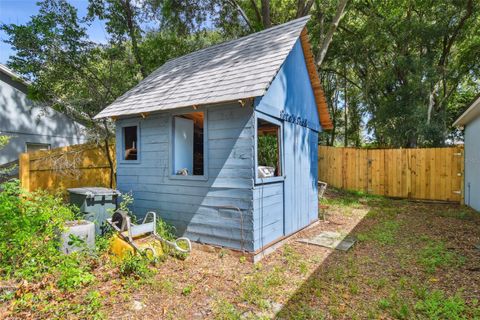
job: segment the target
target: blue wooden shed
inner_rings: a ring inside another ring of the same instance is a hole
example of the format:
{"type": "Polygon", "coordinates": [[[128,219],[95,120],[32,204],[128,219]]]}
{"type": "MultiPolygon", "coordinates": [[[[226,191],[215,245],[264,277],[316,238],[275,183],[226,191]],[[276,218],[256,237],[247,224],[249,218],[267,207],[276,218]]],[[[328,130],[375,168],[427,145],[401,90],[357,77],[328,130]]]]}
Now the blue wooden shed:
{"type": "Polygon", "coordinates": [[[317,158],[318,132],[332,127],[307,35],[305,17],[232,41],[213,46],[169,61],[101,112],[96,118],[110,117],[116,121],[117,161],[117,188],[123,192],[132,192],[135,200],[132,210],[140,216],[151,210],[156,211],[161,217],[175,226],[179,235],[187,236],[194,241],[257,253],[317,220],[317,158]]]}

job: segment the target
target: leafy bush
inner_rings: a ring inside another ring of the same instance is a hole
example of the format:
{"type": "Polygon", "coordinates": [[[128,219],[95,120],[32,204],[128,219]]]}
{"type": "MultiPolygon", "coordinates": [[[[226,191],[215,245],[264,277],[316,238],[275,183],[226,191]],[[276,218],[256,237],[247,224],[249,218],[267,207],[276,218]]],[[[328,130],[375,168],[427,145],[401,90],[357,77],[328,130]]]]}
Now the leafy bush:
{"type": "Polygon", "coordinates": [[[149,267],[149,261],[145,258],[140,255],[136,254],[128,254],[121,260],[119,264],[119,268],[120,274],[124,277],[144,278],[153,274],[153,271],[149,267]]]}
{"type": "Polygon", "coordinates": [[[4,190],[0,194],[0,275],[4,277],[21,277],[28,280],[40,277],[47,272],[51,267],[56,265],[61,254],[58,250],[59,244],[58,236],[63,227],[66,220],[74,219],[74,210],[70,207],[64,205],[61,197],[55,197],[42,192],[27,193],[20,189],[18,181],[14,180],[0,186],[4,190]]]}
{"type": "Polygon", "coordinates": [[[90,273],[90,269],[86,263],[81,263],[85,261],[82,257],[78,257],[76,253],[67,256],[63,256],[63,258],[58,265],[54,268],[59,276],[57,283],[58,287],[64,289],[73,289],[81,287],[90,283],[94,281],[95,279],[94,275],[90,273]]]}
{"type": "Polygon", "coordinates": [[[92,266],[99,257],[105,245],[101,240],[102,248],[98,248],[92,252],[76,252],[69,255],[65,255],[59,251],[60,243],[60,234],[64,227],[66,221],[74,219],[77,213],[76,208],[63,204],[63,198],[50,195],[42,191],[29,193],[22,190],[19,186],[18,181],[13,180],[0,186],[4,190],[0,194],[0,277],[25,279],[31,281],[39,280],[48,274],[54,275],[56,284],[60,289],[69,290],[81,287],[92,282],[95,278],[91,271],[92,266]]]}

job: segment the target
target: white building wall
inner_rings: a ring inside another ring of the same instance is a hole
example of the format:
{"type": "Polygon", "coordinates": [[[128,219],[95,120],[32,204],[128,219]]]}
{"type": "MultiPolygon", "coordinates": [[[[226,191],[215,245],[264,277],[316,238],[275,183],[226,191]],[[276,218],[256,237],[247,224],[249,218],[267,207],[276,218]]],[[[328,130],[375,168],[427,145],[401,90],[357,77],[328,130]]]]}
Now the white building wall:
{"type": "Polygon", "coordinates": [[[480,117],[479,116],[468,124],[465,129],[465,184],[464,188],[465,196],[465,204],[473,208],[478,211],[480,211],[480,117]]]}

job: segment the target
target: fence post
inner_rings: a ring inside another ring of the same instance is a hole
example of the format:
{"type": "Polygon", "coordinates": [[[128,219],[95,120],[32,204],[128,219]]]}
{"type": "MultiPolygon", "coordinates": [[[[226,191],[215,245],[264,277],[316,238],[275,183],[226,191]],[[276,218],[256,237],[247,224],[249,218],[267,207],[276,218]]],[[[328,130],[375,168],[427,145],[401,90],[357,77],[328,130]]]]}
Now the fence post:
{"type": "Polygon", "coordinates": [[[460,154],[460,171],[459,175],[457,172],[457,176],[460,176],[461,181],[460,186],[460,203],[461,205],[465,205],[465,188],[464,190],[465,184],[465,149],[462,147],[460,147],[455,151],[460,154]]]}
{"type": "Polygon", "coordinates": [[[28,153],[21,153],[19,159],[19,173],[20,183],[22,188],[27,191],[30,191],[30,154],[28,153]]]}

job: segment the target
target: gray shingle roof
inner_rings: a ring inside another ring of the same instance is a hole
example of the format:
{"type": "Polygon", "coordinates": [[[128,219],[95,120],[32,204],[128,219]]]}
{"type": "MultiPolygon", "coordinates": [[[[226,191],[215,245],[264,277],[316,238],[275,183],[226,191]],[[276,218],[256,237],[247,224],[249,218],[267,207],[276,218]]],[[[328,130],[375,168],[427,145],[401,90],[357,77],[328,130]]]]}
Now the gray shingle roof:
{"type": "Polygon", "coordinates": [[[263,96],[291,50],[308,20],[307,16],[251,35],[203,49],[169,61],[156,70],[137,85],[120,97],[96,116],[96,118],[123,116],[178,108],[195,105],[209,104],[240,99],[263,96]]]}

